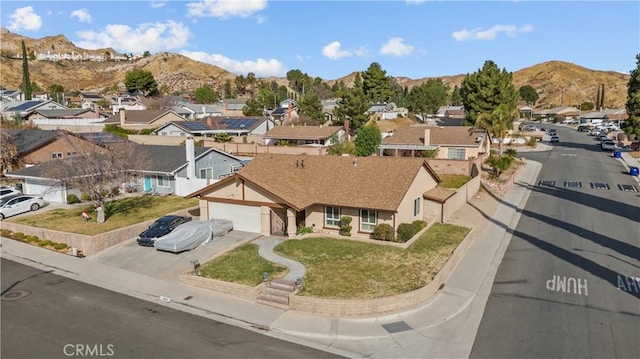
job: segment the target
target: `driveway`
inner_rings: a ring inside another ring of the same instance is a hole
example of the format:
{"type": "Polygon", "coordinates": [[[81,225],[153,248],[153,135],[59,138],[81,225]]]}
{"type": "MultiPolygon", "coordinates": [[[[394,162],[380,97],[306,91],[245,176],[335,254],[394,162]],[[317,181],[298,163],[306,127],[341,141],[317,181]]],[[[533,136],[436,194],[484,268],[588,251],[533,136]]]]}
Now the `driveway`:
{"type": "Polygon", "coordinates": [[[85,260],[92,260],[107,265],[131,271],[166,280],[176,280],[180,274],[193,269],[191,260],[197,260],[202,264],[233,246],[248,242],[261,236],[260,234],[238,231],[232,231],[224,237],[219,237],[193,250],[176,254],[167,252],[158,251],[151,247],[138,246],[135,237],[115,246],[106,249],[85,258],[85,260]]]}

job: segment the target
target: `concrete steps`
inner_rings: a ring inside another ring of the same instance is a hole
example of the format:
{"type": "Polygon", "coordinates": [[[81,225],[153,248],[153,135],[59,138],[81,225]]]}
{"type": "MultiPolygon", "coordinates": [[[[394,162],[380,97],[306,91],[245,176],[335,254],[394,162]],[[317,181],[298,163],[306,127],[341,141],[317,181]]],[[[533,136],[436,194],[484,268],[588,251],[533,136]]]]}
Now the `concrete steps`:
{"type": "Polygon", "coordinates": [[[257,298],[257,302],[264,304],[286,310],[289,309],[289,296],[294,293],[299,289],[293,281],[282,279],[275,279],[266,282],[263,288],[257,298]]]}

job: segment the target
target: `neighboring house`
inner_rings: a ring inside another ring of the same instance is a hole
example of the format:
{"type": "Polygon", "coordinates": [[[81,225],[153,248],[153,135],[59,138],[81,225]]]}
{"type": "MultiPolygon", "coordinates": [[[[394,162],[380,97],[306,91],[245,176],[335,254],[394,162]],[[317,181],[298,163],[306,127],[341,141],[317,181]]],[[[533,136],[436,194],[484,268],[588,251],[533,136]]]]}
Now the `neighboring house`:
{"type": "Polygon", "coordinates": [[[386,223],[396,230],[400,224],[421,220],[429,222],[437,220],[438,213],[428,213],[424,194],[436,187],[441,180],[424,159],[416,158],[290,155],[273,154],[258,154],[237,174],[190,194],[187,198],[200,197],[200,219],[221,218],[233,221],[235,230],[271,235],[294,236],[298,227],[310,227],[315,232],[338,234],[343,216],[352,217],[350,234],[357,237],[370,237],[377,225],[386,223]]]}
{"type": "Polygon", "coordinates": [[[536,117],[539,117],[543,119],[550,119],[553,117],[557,117],[566,119],[571,118],[579,118],[581,111],[574,107],[561,106],[558,107],[536,111],[532,114],[536,117]]]}
{"type": "Polygon", "coordinates": [[[299,117],[298,112],[298,106],[296,101],[292,99],[288,99],[281,102],[279,107],[270,112],[270,116],[280,125],[284,124],[288,124],[299,117]]]}
{"type": "Polygon", "coordinates": [[[66,120],[79,119],[86,119],[95,120],[98,122],[106,120],[109,116],[108,114],[102,113],[93,109],[73,108],[75,109],[46,110],[36,110],[32,112],[25,117],[25,120],[35,124],[48,120],[58,120],[62,119],[66,120]]]}
{"type": "Polygon", "coordinates": [[[338,107],[340,99],[336,98],[332,98],[332,99],[321,100],[323,114],[325,115],[325,118],[328,123],[332,123],[334,118],[334,109],[338,107]]]}
{"type": "Polygon", "coordinates": [[[7,103],[3,102],[1,108],[2,106],[2,116],[6,118],[13,118],[15,117],[24,118],[31,113],[37,110],[55,110],[66,109],[68,108],[58,103],[51,100],[42,101],[40,100],[30,100],[26,101],[10,102],[7,103]]]}
{"type": "Polygon", "coordinates": [[[461,110],[464,115],[464,106],[440,106],[437,112],[436,113],[436,117],[443,118],[443,117],[447,117],[447,111],[451,114],[459,114],[461,110]]]}
{"type": "Polygon", "coordinates": [[[432,126],[417,125],[397,128],[392,135],[384,138],[378,148],[380,156],[421,157],[424,151],[437,151],[434,158],[445,159],[468,160],[490,152],[491,141],[485,130],[479,129],[475,130],[470,126],[446,126],[440,127],[432,126]]]}
{"type": "Polygon", "coordinates": [[[128,111],[121,109],[118,114],[110,116],[104,123],[107,124],[116,124],[123,128],[139,130],[142,129],[153,129],[170,122],[175,121],[183,121],[187,120],[183,117],[170,110],[142,110],[128,111]]]}
{"type": "Polygon", "coordinates": [[[533,108],[527,105],[523,105],[525,106],[519,106],[518,111],[519,109],[519,115],[520,119],[532,119],[534,110],[533,108]]]}
{"type": "Polygon", "coordinates": [[[195,136],[201,136],[210,137],[218,133],[225,133],[234,136],[263,135],[269,129],[275,127],[275,123],[270,118],[264,117],[254,117],[248,116],[234,117],[210,116],[205,119],[194,121],[181,121],[171,122],[164,125],[155,130],[154,134],[162,136],[180,136],[184,137],[195,136]]]}
{"type": "Polygon", "coordinates": [[[385,103],[377,102],[370,106],[370,108],[365,111],[369,114],[381,114],[385,112],[391,111],[396,108],[396,107],[395,103],[385,103]]]}
{"type": "Polygon", "coordinates": [[[111,105],[110,104],[112,114],[117,114],[120,109],[129,110],[146,110],[147,106],[142,102],[135,97],[129,96],[122,97],[121,95],[117,97],[113,97],[110,99],[111,105]]]}
{"type": "MultiPolygon", "coordinates": [[[[129,188],[136,188],[142,191],[158,194],[174,194],[183,196],[198,190],[240,170],[244,164],[241,159],[212,148],[194,147],[193,141],[187,141],[185,146],[164,146],[138,145],[137,153],[148,157],[148,161],[143,161],[138,168],[132,168],[131,173],[140,175],[131,177],[138,179],[123,185],[129,188]]],[[[21,179],[24,193],[38,195],[43,195],[48,202],[65,203],[68,194],[72,193],[80,195],[77,190],[67,187],[64,183],[47,176],[47,164],[44,163],[7,173],[6,177],[21,179]]]]}
{"type": "Polygon", "coordinates": [[[290,145],[295,146],[310,145],[329,146],[333,144],[334,140],[342,141],[345,137],[345,131],[343,126],[325,126],[321,125],[317,126],[290,126],[277,126],[265,133],[263,137],[266,145],[290,145]]]}
{"type": "Polygon", "coordinates": [[[24,92],[20,90],[0,90],[0,97],[1,97],[9,101],[16,101],[16,102],[20,101],[24,101],[24,92]]]}
{"type": "Polygon", "coordinates": [[[103,101],[107,100],[100,95],[95,93],[82,93],[80,94],[81,102],[81,108],[91,109],[95,106],[97,102],[103,101]]]}
{"type": "Polygon", "coordinates": [[[76,156],[84,152],[92,152],[98,150],[102,151],[104,148],[98,144],[83,138],[78,135],[71,132],[56,130],[34,130],[22,129],[18,130],[6,129],[5,131],[11,135],[12,141],[15,145],[18,151],[17,162],[20,167],[27,166],[31,166],[54,159],[61,159],[76,156]]]}
{"type": "Polygon", "coordinates": [[[38,100],[42,101],[51,100],[51,97],[49,93],[45,92],[38,92],[32,94],[32,100],[38,100]]]}
{"type": "Polygon", "coordinates": [[[246,103],[249,100],[246,98],[237,98],[233,99],[226,99],[222,100],[224,112],[224,114],[233,114],[242,113],[243,108],[245,107],[246,103]]]}
{"type": "Polygon", "coordinates": [[[589,123],[595,119],[600,119],[606,121],[624,121],[628,119],[628,115],[625,109],[605,109],[600,111],[594,111],[583,114],[580,117],[580,123],[589,123]]]}
{"type": "Polygon", "coordinates": [[[184,104],[175,107],[180,107],[189,114],[184,117],[190,120],[195,120],[203,118],[210,116],[222,116],[224,108],[223,109],[223,104],[208,105],[206,104],[184,104]]]}

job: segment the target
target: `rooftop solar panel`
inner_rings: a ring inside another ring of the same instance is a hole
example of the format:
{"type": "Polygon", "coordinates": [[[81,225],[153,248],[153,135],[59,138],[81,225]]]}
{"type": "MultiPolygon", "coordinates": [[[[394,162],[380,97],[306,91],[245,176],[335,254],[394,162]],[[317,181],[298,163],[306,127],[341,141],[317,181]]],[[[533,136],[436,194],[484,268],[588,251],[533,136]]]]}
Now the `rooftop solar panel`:
{"type": "Polygon", "coordinates": [[[199,131],[210,130],[210,128],[204,124],[199,122],[185,122],[181,124],[188,129],[194,131],[199,131]]]}
{"type": "Polygon", "coordinates": [[[39,101],[28,101],[26,102],[21,104],[17,106],[11,108],[11,110],[16,110],[20,111],[28,109],[41,103],[43,102],[39,101]]]}

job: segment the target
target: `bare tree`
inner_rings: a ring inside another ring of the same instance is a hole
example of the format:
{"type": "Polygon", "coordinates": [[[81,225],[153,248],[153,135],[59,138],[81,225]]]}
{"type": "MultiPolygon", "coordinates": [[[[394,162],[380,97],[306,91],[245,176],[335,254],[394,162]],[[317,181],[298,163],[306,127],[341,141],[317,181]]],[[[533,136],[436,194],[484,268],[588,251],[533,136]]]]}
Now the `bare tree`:
{"type": "Polygon", "coordinates": [[[147,167],[150,160],[149,154],[136,143],[128,141],[123,141],[110,145],[108,149],[88,141],[77,141],[76,135],[69,133],[64,133],[67,139],[74,149],[75,155],[67,158],[55,160],[44,164],[44,172],[46,176],[64,183],[69,187],[89,195],[92,200],[103,207],[107,218],[112,211],[107,200],[111,197],[118,195],[122,185],[131,182],[137,169],[147,167]]]}
{"type": "Polygon", "coordinates": [[[17,161],[18,154],[18,150],[13,140],[13,136],[6,131],[0,131],[0,173],[4,174],[6,171],[11,170],[13,166],[17,161]]]}

